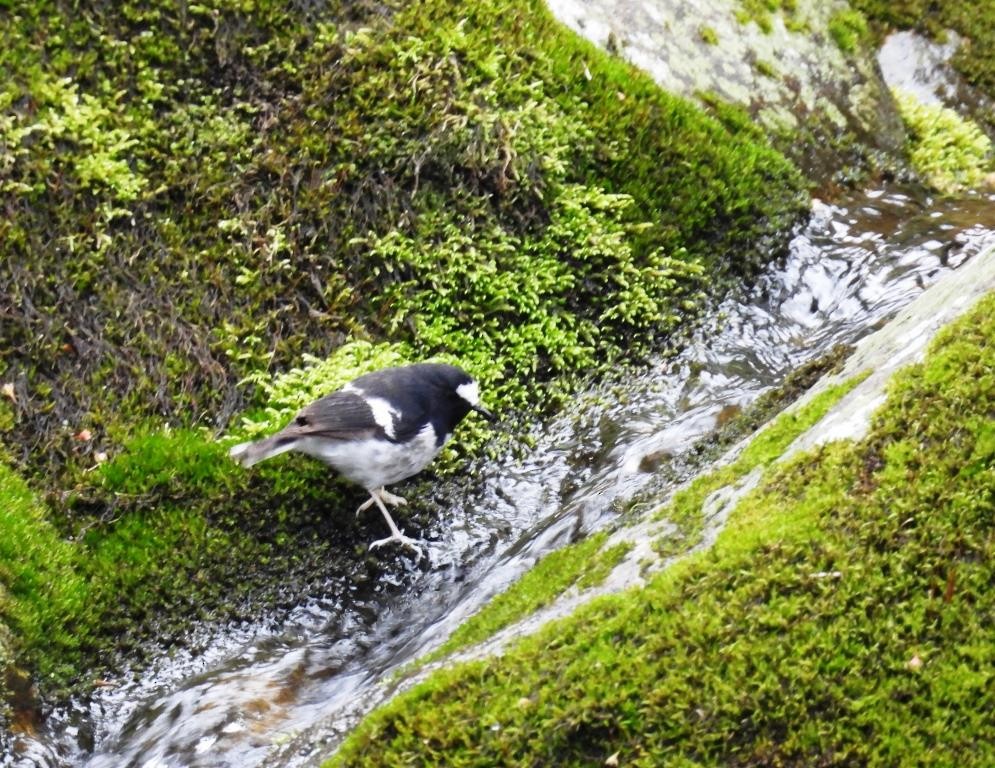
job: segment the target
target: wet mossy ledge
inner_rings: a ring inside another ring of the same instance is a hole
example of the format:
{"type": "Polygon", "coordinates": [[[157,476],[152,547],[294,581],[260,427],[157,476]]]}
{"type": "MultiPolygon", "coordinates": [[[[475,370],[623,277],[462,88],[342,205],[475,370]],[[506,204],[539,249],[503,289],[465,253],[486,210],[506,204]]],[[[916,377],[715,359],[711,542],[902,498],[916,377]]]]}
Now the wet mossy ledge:
{"type": "MultiPolygon", "coordinates": [[[[924,361],[897,373],[864,438],[830,443],[771,466],[757,486],[738,499],[714,546],[678,562],[639,588],[595,601],[492,657],[443,669],[366,718],[325,766],[436,765],[665,765],[991,765],[995,757],[991,729],[995,632],[989,619],[994,609],[995,487],[995,293],[935,337],[924,361]]],[[[751,448],[758,458],[769,454],[765,447],[751,448]]],[[[781,436],[794,430],[784,422],[781,436]]]]}
{"type": "MultiPolygon", "coordinates": [[[[225,443],[274,425],[306,394],[318,394],[372,367],[433,357],[458,362],[480,378],[488,404],[498,410],[541,414],[592,371],[652,349],[704,307],[704,297],[753,272],[778,253],[807,206],[803,178],[755,132],[723,125],[560,27],[540,3],[423,1],[412,3],[95,3],[83,14],[61,2],[0,5],[0,159],[0,385],[0,440],[2,444],[0,600],[4,660],[15,658],[48,691],[88,684],[101,669],[134,658],[143,640],[183,644],[190,620],[237,618],[329,576],[351,581],[376,578],[380,565],[365,555],[366,523],[350,514],[357,498],[315,462],[281,457],[247,474],[226,459],[225,443]]],[[[417,532],[431,511],[415,509],[409,522],[417,532]]],[[[456,451],[484,442],[466,429],[456,451]]]]}

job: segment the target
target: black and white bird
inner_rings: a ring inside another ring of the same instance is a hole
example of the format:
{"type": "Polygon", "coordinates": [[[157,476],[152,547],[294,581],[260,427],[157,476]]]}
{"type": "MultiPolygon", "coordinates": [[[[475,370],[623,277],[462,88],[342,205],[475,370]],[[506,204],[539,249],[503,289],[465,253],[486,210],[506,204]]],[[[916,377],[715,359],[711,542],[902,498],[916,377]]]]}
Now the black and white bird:
{"type": "Polygon", "coordinates": [[[246,467],[288,451],[298,451],[322,460],[347,479],[365,488],[371,497],[358,508],[357,514],[376,503],[392,532],[389,537],[372,542],[371,549],[396,541],[420,553],[417,543],[397,527],[385,505],[406,505],[406,500],[387,491],[385,487],[417,474],[431,462],[463,418],[472,410],[493,421],[493,415],[481,405],[477,382],[460,368],[446,364],[422,363],[385,369],[361,376],[334,392],[315,401],[301,410],[288,425],[270,437],[237,445],[230,449],[230,456],[246,467]]]}

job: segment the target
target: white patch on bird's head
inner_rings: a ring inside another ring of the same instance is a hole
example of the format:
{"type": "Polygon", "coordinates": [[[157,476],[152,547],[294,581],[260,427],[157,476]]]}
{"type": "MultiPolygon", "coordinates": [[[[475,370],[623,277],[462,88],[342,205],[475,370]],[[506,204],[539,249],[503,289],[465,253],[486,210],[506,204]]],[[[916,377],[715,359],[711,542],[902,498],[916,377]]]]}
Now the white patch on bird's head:
{"type": "Polygon", "coordinates": [[[473,407],[479,405],[479,389],[477,381],[471,381],[459,385],[456,389],[456,393],[473,407]]]}

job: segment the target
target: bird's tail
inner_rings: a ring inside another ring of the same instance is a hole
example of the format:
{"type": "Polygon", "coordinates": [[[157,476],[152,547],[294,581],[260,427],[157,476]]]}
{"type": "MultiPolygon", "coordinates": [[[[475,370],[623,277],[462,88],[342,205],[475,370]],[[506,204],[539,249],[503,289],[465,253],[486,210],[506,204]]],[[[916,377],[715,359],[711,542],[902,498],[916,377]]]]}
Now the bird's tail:
{"type": "Polygon", "coordinates": [[[259,462],[293,449],[297,441],[296,437],[279,433],[261,440],[241,443],[234,446],[229,450],[229,456],[245,467],[250,467],[259,462]]]}

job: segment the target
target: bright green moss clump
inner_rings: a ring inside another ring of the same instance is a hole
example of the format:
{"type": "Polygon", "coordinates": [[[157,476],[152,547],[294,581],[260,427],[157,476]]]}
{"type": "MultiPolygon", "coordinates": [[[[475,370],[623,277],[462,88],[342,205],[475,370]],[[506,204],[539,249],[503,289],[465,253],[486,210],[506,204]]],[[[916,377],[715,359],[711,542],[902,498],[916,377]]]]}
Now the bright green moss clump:
{"type": "MultiPolygon", "coordinates": [[[[69,668],[79,661],[79,647],[87,641],[88,633],[82,628],[69,628],[65,617],[81,614],[91,593],[85,574],[79,571],[74,546],[62,539],[46,519],[45,509],[26,484],[4,463],[0,463],[0,623],[12,630],[14,650],[19,652],[24,648],[51,648],[49,660],[58,659],[69,668]]],[[[46,675],[54,671],[48,664],[39,670],[46,675]]],[[[0,678],[0,694],[4,688],[0,678]]],[[[5,655],[0,648],[0,660],[5,655]]],[[[4,641],[0,632],[0,645],[4,641]]]]}
{"type": "Polygon", "coordinates": [[[895,90],[894,97],[909,133],[908,151],[912,165],[932,187],[945,194],[951,194],[978,186],[983,180],[993,161],[991,141],[976,124],[963,118],[954,111],[937,104],[924,104],[913,94],[895,90]]]}
{"type": "Polygon", "coordinates": [[[843,52],[849,54],[855,51],[859,43],[868,37],[868,29],[866,20],[860,12],[849,9],[835,12],[830,18],[828,29],[835,42],[843,52]]]}
{"type": "Polygon", "coordinates": [[[995,759],[989,714],[995,706],[995,646],[993,577],[995,558],[995,443],[991,407],[995,399],[995,296],[991,296],[935,339],[926,361],[899,374],[863,441],[836,443],[789,461],[740,503],[714,548],[660,575],[646,589],[599,601],[495,658],[443,671],[369,717],[327,765],[602,765],[614,755],[620,765],[991,765],[995,759]]]}

